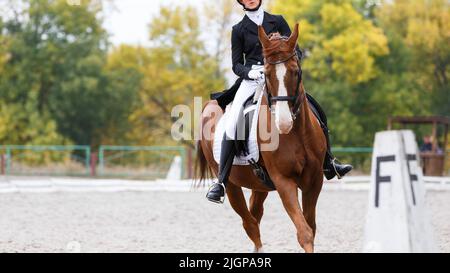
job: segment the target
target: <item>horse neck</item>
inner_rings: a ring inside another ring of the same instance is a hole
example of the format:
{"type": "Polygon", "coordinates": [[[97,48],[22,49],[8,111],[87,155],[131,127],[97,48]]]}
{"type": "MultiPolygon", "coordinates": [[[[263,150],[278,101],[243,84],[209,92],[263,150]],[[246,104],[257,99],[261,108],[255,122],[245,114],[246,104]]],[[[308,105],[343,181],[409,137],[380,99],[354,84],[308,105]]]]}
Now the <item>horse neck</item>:
{"type": "Polygon", "coordinates": [[[307,101],[306,92],[304,88],[303,83],[301,83],[300,88],[302,101],[300,106],[301,108],[296,120],[295,119],[294,124],[293,133],[297,134],[302,139],[307,139],[305,137],[312,133],[311,113],[309,109],[309,106],[307,101]]]}

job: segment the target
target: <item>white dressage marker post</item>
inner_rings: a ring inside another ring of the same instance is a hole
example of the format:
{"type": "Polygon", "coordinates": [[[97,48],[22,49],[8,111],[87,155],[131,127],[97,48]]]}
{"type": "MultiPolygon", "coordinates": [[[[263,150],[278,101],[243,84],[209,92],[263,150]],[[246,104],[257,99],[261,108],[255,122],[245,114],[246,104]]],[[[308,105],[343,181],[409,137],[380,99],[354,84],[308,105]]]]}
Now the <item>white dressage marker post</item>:
{"type": "Polygon", "coordinates": [[[396,252],[408,253],[423,252],[433,252],[437,251],[429,219],[426,212],[425,197],[425,189],[422,170],[420,166],[420,159],[414,133],[408,129],[401,131],[384,131],[376,134],[372,161],[371,183],[369,193],[369,203],[365,231],[365,236],[363,252],[389,253],[396,252]]]}
{"type": "Polygon", "coordinates": [[[172,162],[169,170],[166,177],[166,180],[181,180],[182,178],[182,161],[180,156],[175,156],[172,162]]]}

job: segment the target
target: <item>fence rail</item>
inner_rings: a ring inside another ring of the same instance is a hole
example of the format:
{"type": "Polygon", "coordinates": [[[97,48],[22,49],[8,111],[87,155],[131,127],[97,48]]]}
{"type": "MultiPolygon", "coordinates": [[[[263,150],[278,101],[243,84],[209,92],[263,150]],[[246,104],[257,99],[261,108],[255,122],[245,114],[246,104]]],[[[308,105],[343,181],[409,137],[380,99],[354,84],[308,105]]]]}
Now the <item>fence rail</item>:
{"type": "Polygon", "coordinates": [[[149,178],[161,178],[166,176],[170,166],[177,155],[181,158],[181,177],[185,179],[186,169],[191,168],[185,164],[187,164],[186,157],[186,148],[177,146],[105,146],[99,146],[98,163],[98,175],[101,176],[115,177],[119,176],[149,178]]]}
{"type": "Polygon", "coordinates": [[[0,150],[1,158],[0,162],[2,165],[0,169],[4,175],[69,175],[86,176],[90,174],[89,168],[91,157],[91,146],[81,145],[1,145],[0,150]]]}
{"type": "MultiPolygon", "coordinates": [[[[46,146],[0,145],[0,174],[5,175],[53,175],[119,177],[154,178],[164,178],[175,156],[181,157],[181,178],[192,178],[192,150],[179,146],[114,146],[104,145],[99,147],[98,152],[92,152],[91,147],[84,145],[50,145],[46,146]]],[[[343,161],[353,163],[360,174],[369,173],[370,169],[371,156],[373,147],[337,147],[332,149],[334,154],[343,161]]],[[[445,169],[445,174],[449,174],[450,168],[450,163],[447,159],[447,165],[445,169]]],[[[450,150],[447,150],[447,155],[450,155],[450,150]]]]}
{"type": "Polygon", "coordinates": [[[335,148],[332,148],[332,152],[337,153],[371,153],[373,152],[373,148],[371,147],[339,147],[335,148]]]}

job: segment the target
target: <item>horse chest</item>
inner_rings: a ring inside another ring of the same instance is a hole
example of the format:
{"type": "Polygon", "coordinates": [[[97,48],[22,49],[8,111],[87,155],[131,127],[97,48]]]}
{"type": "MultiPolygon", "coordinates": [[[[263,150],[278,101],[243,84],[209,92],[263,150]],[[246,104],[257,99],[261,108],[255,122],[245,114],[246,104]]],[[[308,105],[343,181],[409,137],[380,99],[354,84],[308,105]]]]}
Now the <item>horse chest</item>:
{"type": "Polygon", "coordinates": [[[273,158],[272,164],[274,165],[279,172],[285,176],[289,176],[295,173],[299,174],[302,170],[305,165],[306,160],[305,155],[303,149],[297,148],[292,149],[286,148],[279,149],[273,158]]]}

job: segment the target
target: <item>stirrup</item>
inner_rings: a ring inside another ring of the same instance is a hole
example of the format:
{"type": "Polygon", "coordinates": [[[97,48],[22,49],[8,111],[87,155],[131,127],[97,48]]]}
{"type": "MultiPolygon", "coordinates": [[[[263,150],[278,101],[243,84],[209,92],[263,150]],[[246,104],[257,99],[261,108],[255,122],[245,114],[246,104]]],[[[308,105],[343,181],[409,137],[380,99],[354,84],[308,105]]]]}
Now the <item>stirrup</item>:
{"type": "Polygon", "coordinates": [[[226,193],[226,189],[223,183],[215,182],[209,187],[206,197],[206,199],[211,202],[219,204],[224,204],[225,200],[226,193]],[[219,185],[223,188],[224,192],[224,194],[221,198],[220,196],[220,200],[214,200],[207,197],[209,192],[210,192],[211,188],[217,184],[219,185]]]}
{"type": "Polygon", "coordinates": [[[337,159],[338,158],[333,158],[331,162],[335,173],[337,177],[339,180],[342,179],[341,175],[339,174],[336,168],[336,163],[335,163],[337,159]]]}

